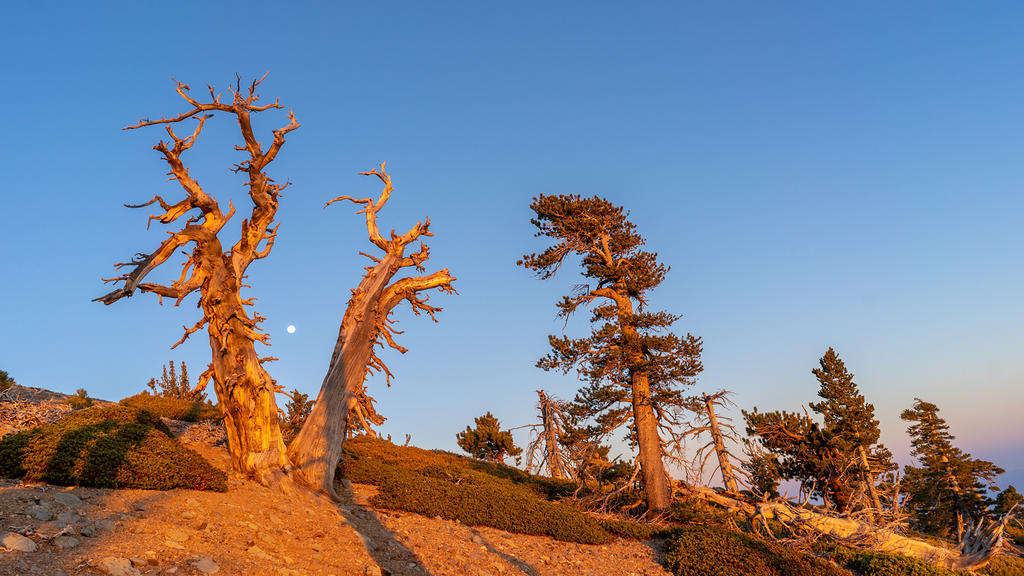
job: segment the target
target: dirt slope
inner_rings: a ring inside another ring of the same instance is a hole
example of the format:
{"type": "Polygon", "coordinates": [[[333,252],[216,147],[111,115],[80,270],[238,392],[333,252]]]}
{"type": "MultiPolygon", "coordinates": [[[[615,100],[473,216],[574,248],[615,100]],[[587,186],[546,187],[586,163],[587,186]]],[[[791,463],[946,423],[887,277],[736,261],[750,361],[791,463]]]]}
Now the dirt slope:
{"type": "MultiPolygon", "coordinates": [[[[488,528],[473,528],[449,521],[375,509],[368,503],[373,487],[345,484],[341,505],[321,499],[278,493],[229,474],[229,492],[116,490],[24,484],[15,480],[0,479],[0,538],[5,546],[35,548],[31,551],[0,550],[0,575],[185,575],[204,574],[331,575],[340,576],[391,574],[396,576],[559,575],[628,576],[669,575],[657,564],[658,542],[617,541],[600,547],[554,541],[545,537],[515,535],[488,528]]],[[[216,433],[182,423],[172,423],[184,442],[227,471],[228,455],[216,433]]]]}

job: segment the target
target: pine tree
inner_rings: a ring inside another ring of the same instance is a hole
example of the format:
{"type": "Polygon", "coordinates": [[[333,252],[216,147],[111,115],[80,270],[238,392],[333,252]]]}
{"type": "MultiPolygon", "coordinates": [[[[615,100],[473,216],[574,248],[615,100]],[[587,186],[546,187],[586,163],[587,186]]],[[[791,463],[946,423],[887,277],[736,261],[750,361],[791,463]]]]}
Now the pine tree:
{"type": "Polygon", "coordinates": [[[839,464],[862,479],[862,484],[870,498],[872,508],[881,512],[882,507],[875,483],[877,476],[894,468],[889,450],[878,443],[880,435],[879,421],[874,418],[874,407],[865,400],[843,362],[831,346],[819,361],[819,368],[811,370],[821,385],[817,395],[824,400],[810,405],[813,411],[822,415],[829,440],[839,455],[839,464]]]}
{"type": "Polygon", "coordinates": [[[939,415],[939,408],[934,404],[916,398],[913,407],[904,411],[900,418],[911,423],[907,431],[911,438],[912,453],[921,466],[905,466],[903,488],[906,495],[906,505],[911,511],[916,527],[923,532],[948,537],[955,537],[959,543],[965,529],[982,518],[993,501],[988,495],[988,487],[994,485],[994,478],[1004,471],[991,462],[975,459],[952,444],[955,438],[949,431],[949,426],[939,415]]]}
{"type": "Polygon", "coordinates": [[[198,402],[204,402],[208,398],[204,390],[193,390],[189,377],[186,362],[181,362],[181,373],[179,377],[175,363],[172,359],[167,366],[162,366],[162,375],[160,379],[150,379],[147,386],[153,394],[169,398],[183,399],[198,402]]]}
{"type": "Polygon", "coordinates": [[[622,207],[615,206],[605,199],[567,195],[539,196],[531,203],[537,235],[555,242],[543,252],[525,255],[518,263],[544,279],[552,278],[568,256],[575,255],[582,259],[582,275],[596,284],[578,286],[558,304],[559,316],[567,318],[580,308],[590,306],[592,323],[596,325],[589,337],[577,339],[549,336],[552,352],[537,363],[541,369],[568,372],[575,368],[587,383],[574,400],[583,415],[593,421],[595,432],[600,438],[625,426],[628,438],[637,449],[648,510],[660,511],[669,505],[670,487],[662,458],[680,439],[672,430],[681,423],[682,412],[689,405],[681,390],[693,384],[702,367],[700,360],[702,341],[688,333],[684,338],[667,331],[680,316],[647,310],[650,291],[662,283],[669,268],[657,261],[657,254],[641,250],[645,242],[622,207]]]}
{"type": "Polygon", "coordinates": [[[798,480],[806,493],[821,498],[842,513],[858,507],[857,494],[866,493],[869,497],[869,508],[880,511],[882,507],[876,484],[877,475],[893,469],[890,452],[877,442],[880,436],[879,422],[875,419],[873,406],[865,401],[846,366],[833,349],[829,348],[819,362],[819,367],[812,370],[819,383],[818,395],[823,401],[810,404],[811,410],[823,418],[820,424],[806,415],[784,412],[759,413],[756,408],[751,412],[744,411],[748,434],[757,438],[759,450],[747,469],[754,477],[757,486],[774,489],[780,479],[798,480]]]}
{"type": "Polygon", "coordinates": [[[522,453],[521,448],[517,447],[509,430],[500,430],[500,421],[488,411],[485,415],[475,418],[475,428],[467,427],[465,431],[456,435],[458,445],[468,453],[477,458],[497,463],[503,463],[506,455],[515,457],[522,453]]]}
{"type": "Polygon", "coordinates": [[[286,412],[284,421],[281,425],[283,435],[288,442],[297,435],[313,407],[314,401],[310,400],[308,394],[304,394],[295,389],[289,394],[290,399],[286,406],[286,412]]]}
{"type": "Polygon", "coordinates": [[[1024,504],[1024,497],[1017,491],[1013,485],[1009,485],[1006,489],[999,493],[994,502],[993,513],[998,516],[1002,516],[1011,513],[1011,511],[1018,511],[1015,513],[1020,514],[1019,510],[1024,504]]]}
{"type": "Polygon", "coordinates": [[[0,393],[1,393],[6,391],[16,384],[15,380],[11,377],[10,377],[6,371],[0,370],[0,393]]]}

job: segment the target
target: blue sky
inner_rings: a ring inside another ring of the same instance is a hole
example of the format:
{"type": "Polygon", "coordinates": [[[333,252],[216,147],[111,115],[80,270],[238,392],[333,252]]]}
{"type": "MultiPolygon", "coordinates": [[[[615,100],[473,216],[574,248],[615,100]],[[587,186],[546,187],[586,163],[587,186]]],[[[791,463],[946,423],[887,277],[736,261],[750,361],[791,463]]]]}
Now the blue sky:
{"type": "MultiPolygon", "coordinates": [[[[251,267],[252,295],[273,338],[271,374],[281,383],[316,395],[349,293],[362,274],[365,228],[349,205],[321,206],[336,195],[375,195],[377,184],[356,174],[387,160],[397,191],[380,224],[402,230],[430,215],[433,231],[431,269],[451,268],[459,296],[439,296],[440,324],[399,311],[408,354],[384,357],[398,378],[390,389],[371,379],[389,433],[422,446],[455,449],[454,434],[488,409],[510,427],[532,422],[537,387],[568,399],[578,385],[574,378],[541,372],[532,365],[545,351],[547,334],[561,331],[553,303],[578,280],[573,268],[544,283],[513,264],[521,254],[542,248],[529,226],[529,200],[540,193],[596,194],[626,206],[651,246],[672,269],[653,304],[684,316],[677,326],[705,338],[705,370],[696,390],[732,389],[741,408],[793,409],[814,399],[813,366],[830,345],[844,358],[883,422],[883,440],[905,462],[908,443],[897,415],[918,396],[939,404],[965,450],[1003,465],[1024,484],[1024,384],[1023,162],[1024,49],[1017,4],[853,3],[647,3],[641,8],[615,3],[347,3],[233,4],[6,4],[0,14],[7,94],[0,154],[4,165],[0,365],[21,383],[115,399],[138,392],[168,359],[186,360],[197,374],[210,352],[202,337],[167,351],[197,316],[194,297],[175,310],[144,294],[107,308],[94,302],[116,262],[156,246],[164,232],[121,204],[178,194],[152,146],[161,130],[120,131],[138,118],[183,112],[170,76],[199,87],[270,72],[261,93],[294,109],[301,124],[272,168],[272,176],[293,181],[280,208],[281,236],[271,256],[251,267]]],[[[228,171],[237,135],[227,118],[214,118],[186,160],[209,193],[244,206],[240,179],[228,171]]],[[[265,137],[285,119],[267,113],[258,125],[265,137]]],[[[587,328],[582,316],[566,332],[581,336],[587,328]]]]}

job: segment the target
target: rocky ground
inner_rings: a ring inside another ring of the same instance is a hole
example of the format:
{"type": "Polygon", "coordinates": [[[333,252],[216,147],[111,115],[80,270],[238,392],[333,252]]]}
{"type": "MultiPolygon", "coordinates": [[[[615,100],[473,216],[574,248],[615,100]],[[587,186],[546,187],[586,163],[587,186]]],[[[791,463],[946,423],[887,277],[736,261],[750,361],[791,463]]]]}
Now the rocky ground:
{"type": "MultiPolygon", "coordinates": [[[[0,479],[0,576],[36,574],[51,576],[106,575],[117,576],[226,574],[309,575],[481,576],[544,575],[669,576],[658,564],[661,543],[618,540],[603,547],[560,542],[545,537],[517,535],[483,527],[476,528],[434,518],[376,509],[368,503],[374,487],[343,483],[341,504],[300,494],[286,494],[259,486],[229,473],[229,492],[118,490],[26,484],[16,480],[0,479]]],[[[216,426],[169,422],[183,442],[226,470],[230,469],[222,432],[216,426]]]]}

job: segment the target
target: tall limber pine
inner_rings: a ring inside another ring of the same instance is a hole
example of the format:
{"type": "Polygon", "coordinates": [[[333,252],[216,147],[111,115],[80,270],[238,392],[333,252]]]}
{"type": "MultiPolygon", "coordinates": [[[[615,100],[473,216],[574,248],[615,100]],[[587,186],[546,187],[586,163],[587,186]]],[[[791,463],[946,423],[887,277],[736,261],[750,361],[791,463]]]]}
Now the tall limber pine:
{"type": "Polygon", "coordinates": [[[650,312],[646,305],[651,291],[663,281],[669,268],[658,262],[656,254],[641,250],[646,240],[637,233],[625,210],[604,199],[567,195],[539,196],[531,203],[537,235],[554,242],[542,252],[525,255],[518,263],[544,279],[552,278],[568,257],[575,254],[582,259],[582,275],[594,284],[578,286],[558,304],[559,316],[566,318],[581,307],[590,307],[594,330],[588,338],[548,337],[553,351],[537,363],[544,370],[578,371],[588,383],[574,401],[595,423],[596,434],[605,435],[624,426],[637,449],[648,510],[655,513],[669,506],[672,488],[662,459],[682,437],[674,429],[681,425],[687,402],[680,389],[693,384],[702,367],[700,362],[701,340],[691,335],[682,338],[666,330],[680,317],[664,312],[650,312]]]}

